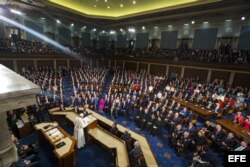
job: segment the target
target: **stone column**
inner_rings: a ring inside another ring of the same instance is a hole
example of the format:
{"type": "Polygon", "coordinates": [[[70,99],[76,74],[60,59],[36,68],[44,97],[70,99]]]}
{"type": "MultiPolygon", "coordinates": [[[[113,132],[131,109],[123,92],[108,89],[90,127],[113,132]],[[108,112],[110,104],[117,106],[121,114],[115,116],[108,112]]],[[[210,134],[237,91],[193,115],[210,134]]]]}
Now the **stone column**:
{"type": "Polygon", "coordinates": [[[18,160],[16,147],[15,146],[13,142],[11,141],[11,137],[9,131],[8,132],[8,127],[6,119],[6,113],[1,111],[0,112],[0,135],[0,167],[5,167],[9,166],[14,162],[18,160]]]}
{"type": "Polygon", "coordinates": [[[123,61],[123,70],[125,67],[125,61],[123,61]]]}
{"type": "Polygon", "coordinates": [[[150,72],[150,68],[151,64],[149,63],[148,62],[148,67],[147,71],[148,75],[150,72]]]}
{"type": "Polygon", "coordinates": [[[137,72],[139,72],[139,62],[137,62],[136,71],[137,72]]]}
{"type": "Polygon", "coordinates": [[[170,75],[169,74],[169,65],[166,65],[166,76],[170,75]]]}
{"type": "Polygon", "coordinates": [[[212,73],[212,70],[209,70],[208,73],[207,77],[207,81],[210,82],[212,73]]]}
{"type": "Polygon", "coordinates": [[[54,61],[54,68],[56,71],[57,67],[56,59],[54,59],[53,63],[54,61]]]}
{"type": "Polygon", "coordinates": [[[34,68],[37,69],[37,61],[38,60],[34,59],[34,68]]]}
{"type": "Polygon", "coordinates": [[[69,59],[67,59],[67,68],[71,67],[70,66],[69,59]]]}
{"type": "Polygon", "coordinates": [[[13,60],[14,70],[16,72],[18,72],[17,64],[17,60],[15,60],[17,59],[13,60]]]}
{"type": "Polygon", "coordinates": [[[229,81],[229,85],[232,85],[234,80],[235,74],[235,72],[233,70],[230,75],[229,81]]]}
{"type": "Polygon", "coordinates": [[[181,72],[181,78],[183,78],[184,77],[185,67],[182,67],[181,72]]]}

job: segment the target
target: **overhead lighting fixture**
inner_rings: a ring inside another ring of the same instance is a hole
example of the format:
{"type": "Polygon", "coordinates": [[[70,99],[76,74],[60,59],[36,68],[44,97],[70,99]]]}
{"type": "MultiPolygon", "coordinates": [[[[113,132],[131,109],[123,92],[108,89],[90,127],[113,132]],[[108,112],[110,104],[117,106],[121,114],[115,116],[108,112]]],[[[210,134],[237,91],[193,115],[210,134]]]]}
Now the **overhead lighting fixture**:
{"type": "Polygon", "coordinates": [[[203,24],[208,24],[207,20],[206,22],[203,22],[203,24]]]}
{"type": "Polygon", "coordinates": [[[40,18],[43,20],[46,18],[42,17],[40,18]]]}
{"type": "Polygon", "coordinates": [[[106,4],[107,2],[107,0],[103,0],[105,1],[106,4]]]}
{"type": "Polygon", "coordinates": [[[97,6],[98,5],[94,5],[95,9],[97,6]]]}
{"type": "Polygon", "coordinates": [[[129,28],[128,30],[129,32],[134,33],[135,31],[135,29],[133,28],[129,28]]]}
{"type": "Polygon", "coordinates": [[[81,27],[84,29],[87,27],[85,26],[81,27]]]}
{"type": "Polygon", "coordinates": [[[244,15],[242,18],[241,16],[241,20],[245,20],[245,19],[244,15]]]}
{"type": "Polygon", "coordinates": [[[228,22],[231,22],[233,20],[230,19],[228,19],[224,21],[228,22]]]}
{"type": "Polygon", "coordinates": [[[14,9],[9,10],[13,13],[20,15],[23,13],[19,11],[14,9]]]}
{"type": "Polygon", "coordinates": [[[120,4],[121,9],[123,6],[123,4],[120,4]]]}
{"type": "Polygon", "coordinates": [[[94,28],[93,31],[96,31],[96,28],[94,28]]]}
{"type": "Polygon", "coordinates": [[[142,26],[142,29],[145,30],[145,26],[142,26]]]}
{"type": "Polygon", "coordinates": [[[153,27],[156,29],[159,27],[157,26],[153,27]]]}
{"type": "Polygon", "coordinates": [[[74,26],[73,22],[72,24],[71,22],[71,26],[74,26]]]}
{"type": "Polygon", "coordinates": [[[172,25],[168,25],[168,27],[172,27],[172,25]]]}
{"type": "Polygon", "coordinates": [[[136,4],[136,1],[133,1],[133,4],[136,4]]]}
{"type": "Polygon", "coordinates": [[[186,23],[183,25],[187,26],[190,24],[186,23]]]}
{"type": "Polygon", "coordinates": [[[191,23],[191,24],[195,24],[195,23],[194,19],[191,23]]]}
{"type": "Polygon", "coordinates": [[[57,23],[61,23],[60,20],[57,19],[56,21],[57,23]]]}
{"type": "Polygon", "coordinates": [[[110,9],[110,6],[107,6],[108,9],[110,9]]]}
{"type": "Polygon", "coordinates": [[[122,27],[121,29],[120,27],[120,31],[123,31],[122,27]]]}
{"type": "Polygon", "coordinates": [[[105,30],[103,30],[102,33],[105,33],[105,30]]]}
{"type": "Polygon", "coordinates": [[[115,31],[112,31],[111,29],[110,34],[115,34],[115,31]]]}

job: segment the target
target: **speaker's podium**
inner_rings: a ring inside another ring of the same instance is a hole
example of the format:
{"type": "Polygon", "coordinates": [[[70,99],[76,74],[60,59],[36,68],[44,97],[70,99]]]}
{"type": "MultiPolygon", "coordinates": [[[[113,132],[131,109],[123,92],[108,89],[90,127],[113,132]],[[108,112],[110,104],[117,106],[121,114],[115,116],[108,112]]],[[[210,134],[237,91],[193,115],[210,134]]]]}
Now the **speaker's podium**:
{"type": "Polygon", "coordinates": [[[36,129],[39,141],[39,144],[48,143],[51,147],[54,153],[56,160],[56,166],[61,167],[74,167],[76,166],[77,158],[76,152],[77,150],[76,145],[76,141],[77,140],[72,137],[66,132],[55,122],[50,122],[46,123],[42,123],[35,125],[35,129],[36,129]]]}

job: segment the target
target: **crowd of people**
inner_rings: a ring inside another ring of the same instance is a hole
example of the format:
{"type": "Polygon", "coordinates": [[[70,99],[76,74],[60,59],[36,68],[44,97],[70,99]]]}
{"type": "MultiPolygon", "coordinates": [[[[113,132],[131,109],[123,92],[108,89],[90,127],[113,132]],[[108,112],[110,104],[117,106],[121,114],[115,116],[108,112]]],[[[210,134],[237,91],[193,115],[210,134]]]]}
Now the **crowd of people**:
{"type": "Polygon", "coordinates": [[[82,55],[86,56],[95,55],[105,56],[112,57],[124,57],[146,59],[152,59],[173,60],[177,60],[197,62],[215,63],[224,64],[241,64],[245,65],[250,64],[250,51],[246,50],[242,50],[232,49],[230,45],[226,44],[221,44],[218,49],[192,49],[184,44],[180,44],[179,48],[173,49],[164,49],[156,47],[144,48],[143,49],[139,48],[132,49],[130,48],[101,48],[99,49],[87,48],[80,46],[79,48],[75,48],[68,46],[63,50],[56,49],[56,48],[44,42],[38,41],[34,41],[26,40],[15,38],[0,38],[0,53],[11,53],[16,54],[20,53],[35,54],[60,54],[64,53],[82,55]]]}
{"type": "Polygon", "coordinates": [[[4,53],[21,54],[23,53],[28,54],[53,54],[58,53],[58,49],[57,51],[55,48],[48,44],[44,42],[38,41],[34,41],[21,39],[15,38],[0,38],[0,53],[4,53]]]}
{"type": "MultiPolygon", "coordinates": [[[[31,70],[23,70],[21,74],[41,87],[41,92],[37,97],[37,105],[27,109],[29,114],[33,113],[38,122],[43,122],[46,118],[46,114],[49,108],[59,106],[61,111],[65,111],[65,106],[71,106],[75,108],[75,112],[79,112],[78,107],[89,106],[89,108],[97,112],[103,112],[110,113],[115,118],[129,115],[128,119],[132,118],[138,128],[142,129],[154,136],[158,136],[167,131],[169,134],[168,140],[169,144],[175,151],[177,155],[186,157],[193,156],[195,164],[212,161],[206,155],[210,147],[217,153],[228,150],[249,150],[248,143],[243,140],[239,142],[238,138],[231,132],[224,130],[221,125],[216,123],[217,119],[225,116],[244,128],[250,131],[250,117],[242,111],[249,109],[250,103],[250,92],[249,88],[237,87],[232,87],[229,85],[221,85],[218,81],[208,82],[202,81],[198,78],[182,78],[175,75],[165,76],[149,75],[145,71],[137,72],[116,68],[97,68],[86,66],[81,69],[71,68],[68,69],[60,67],[56,70],[45,67],[31,70]],[[208,110],[213,114],[211,121],[207,121],[185,106],[181,105],[178,101],[180,99],[187,102],[208,110]],[[109,88],[105,91],[105,85],[108,76],[112,76],[109,88]],[[205,122],[200,125],[199,123],[205,122]]],[[[111,132],[116,133],[115,127],[111,132]]],[[[123,140],[130,135],[125,135],[123,140]]]]}

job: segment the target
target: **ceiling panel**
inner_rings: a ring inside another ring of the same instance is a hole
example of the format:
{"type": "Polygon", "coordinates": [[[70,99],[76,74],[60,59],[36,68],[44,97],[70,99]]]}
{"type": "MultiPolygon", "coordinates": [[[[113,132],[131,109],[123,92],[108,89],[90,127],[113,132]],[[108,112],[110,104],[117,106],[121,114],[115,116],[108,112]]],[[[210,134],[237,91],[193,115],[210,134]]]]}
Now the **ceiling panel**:
{"type": "Polygon", "coordinates": [[[92,17],[102,18],[117,19],[140,15],[157,12],[164,11],[172,9],[176,9],[185,7],[215,2],[222,1],[220,0],[47,0],[51,6],[52,5],[77,12],[92,17]]]}

